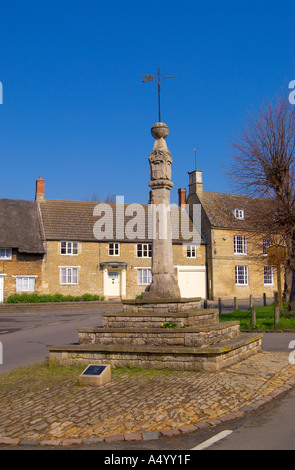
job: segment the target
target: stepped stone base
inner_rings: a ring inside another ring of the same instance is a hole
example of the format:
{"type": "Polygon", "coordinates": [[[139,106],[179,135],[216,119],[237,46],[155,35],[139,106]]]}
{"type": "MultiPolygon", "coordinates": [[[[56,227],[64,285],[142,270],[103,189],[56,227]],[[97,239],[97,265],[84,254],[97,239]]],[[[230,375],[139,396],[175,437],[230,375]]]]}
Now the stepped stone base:
{"type": "Polygon", "coordinates": [[[65,363],[69,364],[78,362],[87,364],[89,363],[110,364],[117,367],[130,367],[134,366],[149,369],[163,369],[193,371],[200,371],[217,372],[224,368],[232,365],[245,359],[251,355],[258,353],[261,349],[261,339],[262,335],[256,335],[245,333],[239,337],[219,345],[198,348],[182,347],[130,346],[127,348],[124,346],[109,346],[93,344],[60,346],[50,347],[50,363],[65,363]]]}
{"type": "Polygon", "coordinates": [[[124,308],[122,312],[103,313],[103,328],[78,328],[78,334],[79,344],[49,347],[49,354],[50,362],[71,363],[78,362],[87,364],[91,363],[110,364],[117,367],[135,366],[150,369],[162,369],[215,372],[241,361],[261,350],[261,341],[262,335],[249,333],[241,334],[239,322],[219,322],[218,309],[200,310],[200,299],[183,299],[170,302],[165,299],[155,301],[148,305],[145,301],[124,301],[124,308]],[[164,323],[172,323],[176,328],[164,328],[164,323]]]}

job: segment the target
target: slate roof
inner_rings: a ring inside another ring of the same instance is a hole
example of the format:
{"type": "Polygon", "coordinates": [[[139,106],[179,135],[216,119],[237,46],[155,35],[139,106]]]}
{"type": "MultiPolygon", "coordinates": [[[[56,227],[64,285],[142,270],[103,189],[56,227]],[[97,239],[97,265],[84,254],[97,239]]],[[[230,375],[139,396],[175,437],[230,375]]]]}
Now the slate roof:
{"type": "MultiPolygon", "coordinates": [[[[39,203],[40,205],[45,236],[46,240],[83,241],[98,241],[93,232],[95,222],[104,217],[106,221],[109,220],[109,226],[113,228],[113,236],[105,237],[103,241],[120,240],[116,235],[120,228],[117,224],[116,203],[103,203],[88,201],[79,201],[51,200],[47,199],[39,203]],[[95,207],[99,210],[105,205],[111,208],[110,215],[105,216],[103,212],[99,212],[94,216],[95,207]]],[[[122,240],[135,242],[142,241],[142,242],[151,240],[151,236],[148,231],[148,205],[141,205],[144,209],[143,216],[138,218],[140,227],[143,227],[143,236],[132,240],[125,234],[128,227],[128,222],[135,219],[136,213],[131,212],[126,216],[126,209],[131,211],[132,205],[124,204],[124,214],[125,227],[118,233],[122,233],[122,240]]],[[[172,232],[175,234],[182,231],[177,230],[180,218],[172,216],[172,232]]],[[[181,236],[177,237],[173,236],[173,242],[183,242],[181,236]]],[[[123,220],[118,214],[118,221],[123,220]]],[[[134,229],[139,233],[139,227],[134,229]]],[[[190,230],[192,230],[192,226],[190,221],[190,230]]]]}
{"type": "Polygon", "coordinates": [[[212,227],[228,229],[251,230],[259,230],[259,225],[260,227],[267,216],[270,221],[274,208],[274,202],[272,199],[251,197],[211,192],[204,191],[202,194],[198,194],[198,197],[203,209],[209,220],[212,227]],[[234,214],[235,209],[244,210],[244,219],[237,219],[234,214]]]}
{"type": "Polygon", "coordinates": [[[0,248],[15,248],[24,253],[41,254],[45,253],[42,241],[40,220],[38,213],[38,206],[35,202],[29,201],[6,199],[0,199],[0,248]]]}

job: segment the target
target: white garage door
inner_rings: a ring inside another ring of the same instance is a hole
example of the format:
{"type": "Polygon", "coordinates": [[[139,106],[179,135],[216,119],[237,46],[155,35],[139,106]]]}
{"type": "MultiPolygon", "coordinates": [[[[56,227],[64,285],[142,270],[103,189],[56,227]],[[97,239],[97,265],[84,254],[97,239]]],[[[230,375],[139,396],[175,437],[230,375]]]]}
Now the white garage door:
{"type": "Polygon", "coordinates": [[[205,267],[194,267],[196,268],[188,267],[177,267],[178,273],[178,282],[182,299],[183,298],[196,297],[206,298],[206,271],[205,267]]]}

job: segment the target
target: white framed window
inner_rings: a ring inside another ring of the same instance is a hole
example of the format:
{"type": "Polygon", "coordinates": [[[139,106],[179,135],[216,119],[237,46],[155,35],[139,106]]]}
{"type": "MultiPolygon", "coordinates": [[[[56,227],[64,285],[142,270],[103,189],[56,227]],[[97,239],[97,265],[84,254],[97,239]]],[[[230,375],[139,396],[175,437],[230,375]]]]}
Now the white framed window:
{"type": "Polygon", "coordinates": [[[262,245],[263,255],[267,255],[268,248],[272,245],[271,240],[270,238],[263,238],[262,243],[262,245]]]}
{"type": "Polygon", "coordinates": [[[60,283],[63,284],[78,284],[78,268],[76,267],[61,267],[60,270],[60,283]]]}
{"type": "Polygon", "coordinates": [[[119,256],[120,252],[120,244],[118,243],[109,243],[109,255],[112,256],[119,256]]]}
{"type": "Polygon", "coordinates": [[[248,266],[235,266],[235,284],[238,285],[248,285],[248,266]]]}
{"type": "Polygon", "coordinates": [[[247,254],[247,240],[245,236],[234,235],[234,253],[237,254],[247,254]]]}
{"type": "Polygon", "coordinates": [[[235,218],[243,220],[241,219],[244,219],[244,210],[242,209],[235,209],[234,212],[235,218]]]}
{"type": "Polygon", "coordinates": [[[17,277],[16,280],[16,291],[19,292],[34,292],[35,290],[35,277],[25,276],[21,276],[23,277],[17,277]]]}
{"type": "Polygon", "coordinates": [[[61,254],[64,255],[78,255],[78,242],[74,242],[62,241],[61,244],[61,254]]]}
{"type": "Polygon", "coordinates": [[[273,267],[274,266],[264,266],[264,285],[272,285],[274,284],[273,267]]]}
{"type": "Polygon", "coordinates": [[[189,258],[196,258],[196,246],[194,245],[187,245],[186,250],[186,257],[189,258]]]}
{"type": "Polygon", "coordinates": [[[12,249],[0,249],[0,260],[8,260],[12,259],[12,249]]]}
{"type": "Polygon", "coordinates": [[[137,244],[137,257],[143,257],[147,258],[148,257],[152,257],[152,244],[137,244]]]}
{"type": "Polygon", "coordinates": [[[143,285],[141,284],[147,285],[151,283],[152,281],[152,274],[151,269],[144,268],[141,268],[137,269],[137,282],[139,285],[143,285]]]}

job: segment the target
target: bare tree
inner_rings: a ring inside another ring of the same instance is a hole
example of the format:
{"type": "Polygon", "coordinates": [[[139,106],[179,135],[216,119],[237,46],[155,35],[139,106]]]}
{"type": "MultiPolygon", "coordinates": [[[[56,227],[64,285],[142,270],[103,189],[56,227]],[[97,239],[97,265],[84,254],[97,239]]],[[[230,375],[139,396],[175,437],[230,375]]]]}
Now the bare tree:
{"type": "Polygon", "coordinates": [[[235,187],[238,191],[251,196],[271,198],[273,202],[271,213],[259,218],[259,229],[269,233],[275,233],[283,238],[288,250],[288,258],[286,264],[287,271],[291,272],[292,284],[290,288],[290,302],[292,309],[295,309],[295,191],[294,182],[295,160],[295,107],[291,105],[281,93],[279,97],[262,105],[261,109],[255,115],[250,113],[248,121],[238,137],[237,141],[232,144],[233,151],[231,165],[227,172],[235,187]]]}

